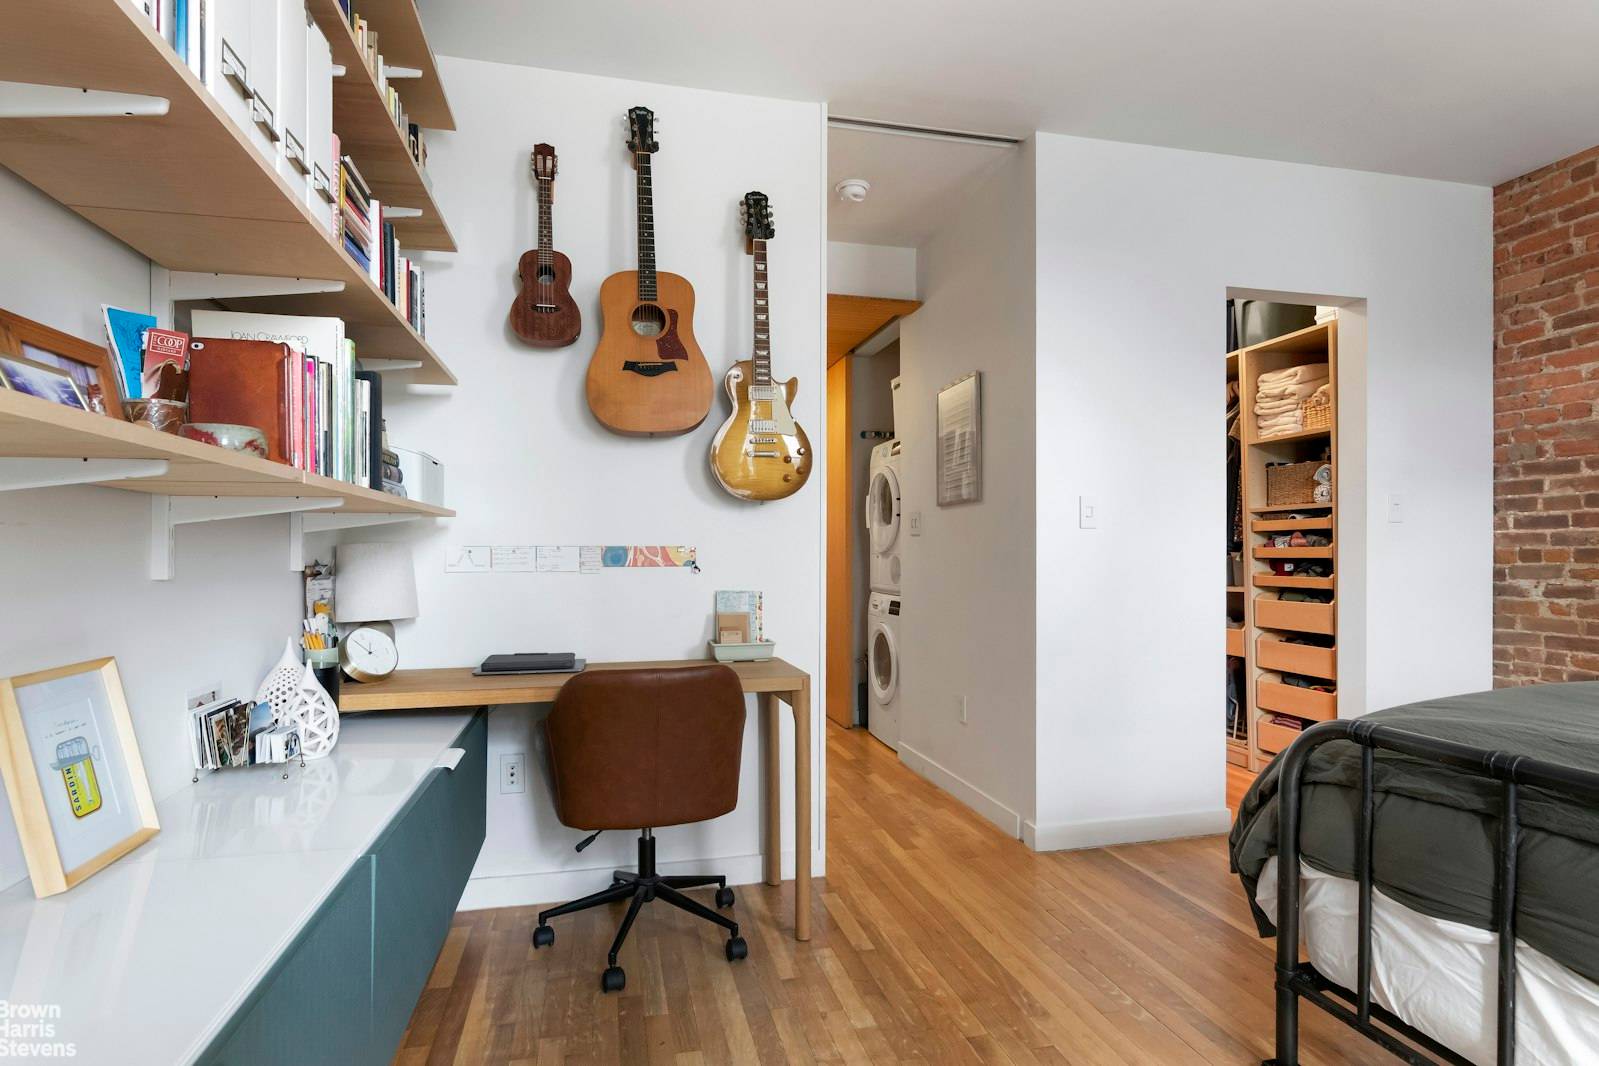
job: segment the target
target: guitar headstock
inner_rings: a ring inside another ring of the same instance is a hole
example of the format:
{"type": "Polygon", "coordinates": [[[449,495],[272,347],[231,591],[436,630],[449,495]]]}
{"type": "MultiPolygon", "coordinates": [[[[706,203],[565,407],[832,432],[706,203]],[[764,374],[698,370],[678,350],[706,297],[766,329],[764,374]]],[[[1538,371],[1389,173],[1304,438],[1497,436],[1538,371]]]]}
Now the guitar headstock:
{"type": "Polygon", "coordinates": [[[748,240],[771,240],[775,235],[772,211],[768,197],[763,192],[752,191],[745,194],[739,208],[740,220],[748,240]]]}
{"type": "Polygon", "coordinates": [[[629,109],[627,116],[629,129],[628,147],[635,155],[652,154],[657,151],[659,147],[655,139],[655,116],[651,110],[642,106],[636,106],[629,109]]]}
{"type": "Polygon", "coordinates": [[[540,181],[554,181],[558,168],[558,158],[552,145],[541,143],[536,145],[530,157],[530,166],[533,177],[540,181]]]}

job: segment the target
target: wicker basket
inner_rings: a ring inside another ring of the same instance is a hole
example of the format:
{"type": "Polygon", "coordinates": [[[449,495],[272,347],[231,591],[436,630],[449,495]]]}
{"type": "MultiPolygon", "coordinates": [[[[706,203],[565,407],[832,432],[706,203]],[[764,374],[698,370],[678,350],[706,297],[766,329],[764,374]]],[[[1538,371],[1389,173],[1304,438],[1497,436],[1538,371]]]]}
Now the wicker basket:
{"type": "Polygon", "coordinates": [[[1314,476],[1317,470],[1325,464],[1321,459],[1307,462],[1266,466],[1266,506],[1271,507],[1313,503],[1316,483],[1314,476]]]}
{"type": "Polygon", "coordinates": [[[1301,429],[1306,431],[1330,428],[1332,423],[1332,406],[1330,397],[1323,395],[1309,397],[1300,404],[1301,429]]]}

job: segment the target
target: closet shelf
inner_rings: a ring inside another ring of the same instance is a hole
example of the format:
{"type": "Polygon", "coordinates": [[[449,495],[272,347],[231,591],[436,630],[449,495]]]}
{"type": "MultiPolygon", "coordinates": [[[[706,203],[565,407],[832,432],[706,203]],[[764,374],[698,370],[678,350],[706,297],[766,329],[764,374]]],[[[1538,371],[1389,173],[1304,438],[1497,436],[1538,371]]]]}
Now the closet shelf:
{"type": "Polygon", "coordinates": [[[1300,503],[1259,506],[1249,508],[1250,514],[1263,514],[1288,511],[1328,510],[1330,515],[1334,505],[1329,502],[1313,502],[1311,503],[1300,503]]]}
{"type": "Polygon", "coordinates": [[[237,309],[338,315],[362,357],[421,362],[408,380],[426,384],[455,384],[453,373],[254,146],[141,14],[121,0],[59,0],[50,4],[26,4],[9,13],[8,33],[0,36],[0,68],[8,80],[160,96],[170,101],[166,116],[0,120],[0,163],[57,201],[163,267],[178,271],[325,279],[344,283],[343,291],[318,295],[221,301],[237,309]]]}
{"type": "Polygon", "coordinates": [[[1309,546],[1291,547],[1257,547],[1253,549],[1253,557],[1257,559],[1315,559],[1332,558],[1334,554],[1334,545],[1314,547],[1309,546]]]}
{"type": "Polygon", "coordinates": [[[1253,532],[1259,533],[1326,530],[1333,529],[1331,514],[1308,518],[1294,519],[1266,519],[1253,521],[1251,527],[1253,532]]]}
{"type": "Polygon", "coordinates": [[[266,460],[193,441],[101,415],[56,405],[46,400],[9,391],[0,391],[0,458],[109,459],[163,460],[168,464],[165,474],[105,482],[106,487],[171,496],[240,497],[289,497],[325,499],[342,514],[383,514],[416,517],[452,517],[455,511],[394,496],[266,460]]]}
{"type": "MultiPolygon", "coordinates": [[[[454,252],[458,248],[432,195],[427,176],[410,155],[408,134],[392,118],[375,75],[369,68],[337,0],[310,0],[308,8],[332,47],[334,63],[344,66],[346,73],[333,83],[333,123],[343,152],[350,155],[377,200],[387,207],[415,208],[423,212],[418,218],[392,219],[401,248],[454,252]]],[[[412,97],[425,79],[402,79],[393,84],[410,119],[422,126],[431,126],[413,108],[412,97]]],[[[387,64],[409,66],[392,55],[388,28],[370,13],[364,0],[359,12],[370,20],[387,64]]],[[[383,5],[408,8],[414,13],[415,7],[407,0],[404,4],[383,5]]],[[[431,64],[431,55],[423,39],[420,46],[431,64]]],[[[437,85],[437,72],[433,71],[433,84],[437,85]]],[[[449,117],[447,104],[443,116],[449,117]]]]}
{"type": "Polygon", "coordinates": [[[1323,427],[1284,434],[1279,434],[1266,437],[1257,437],[1251,434],[1247,442],[1252,446],[1270,446],[1305,441],[1325,439],[1330,436],[1330,428],[1323,427]]]}
{"type": "MultiPolygon", "coordinates": [[[[388,66],[411,68],[420,71],[420,77],[401,80],[396,86],[405,109],[412,121],[423,127],[448,130],[456,128],[433,53],[423,30],[415,0],[359,0],[356,13],[365,18],[378,36],[379,48],[388,66]]],[[[349,71],[351,66],[345,55],[353,56],[364,70],[364,60],[355,48],[353,34],[337,0],[307,0],[308,12],[333,45],[335,63],[343,63],[349,71]],[[340,33],[350,41],[348,45],[340,44],[340,33]]]]}

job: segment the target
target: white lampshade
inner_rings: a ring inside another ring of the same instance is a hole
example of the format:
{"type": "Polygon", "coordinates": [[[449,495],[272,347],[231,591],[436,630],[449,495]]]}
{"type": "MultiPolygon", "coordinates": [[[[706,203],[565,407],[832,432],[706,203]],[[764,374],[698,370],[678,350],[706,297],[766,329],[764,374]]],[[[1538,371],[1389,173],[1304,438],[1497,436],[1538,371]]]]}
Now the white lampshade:
{"type": "Polygon", "coordinates": [[[334,606],[336,622],[364,622],[415,618],[418,613],[417,594],[413,563],[409,545],[402,543],[376,542],[341,544],[336,549],[334,606]]]}

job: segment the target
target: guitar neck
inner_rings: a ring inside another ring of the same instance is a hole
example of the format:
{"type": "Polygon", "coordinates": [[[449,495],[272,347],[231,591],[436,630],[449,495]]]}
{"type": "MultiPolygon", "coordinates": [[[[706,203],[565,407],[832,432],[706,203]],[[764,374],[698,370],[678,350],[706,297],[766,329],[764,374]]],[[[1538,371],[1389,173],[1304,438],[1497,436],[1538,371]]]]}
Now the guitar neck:
{"type": "Polygon", "coordinates": [[[653,301],[657,299],[657,280],[654,235],[651,157],[650,153],[635,153],[637,184],[638,224],[638,296],[641,301],[653,301]]]}
{"type": "Polygon", "coordinates": [[[553,249],[552,216],[552,180],[542,178],[537,181],[538,195],[538,248],[540,262],[546,265],[551,264],[553,249]]]}
{"type": "Polygon", "coordinates": [[[760,386],[771,385],[770,328],[768,266],[766,240],[753,240],[753,321],[754,325],[753,362],[753,383],[760,386]]]}

